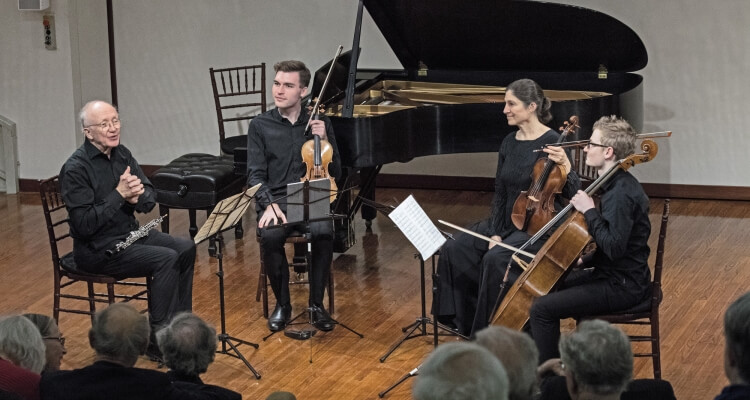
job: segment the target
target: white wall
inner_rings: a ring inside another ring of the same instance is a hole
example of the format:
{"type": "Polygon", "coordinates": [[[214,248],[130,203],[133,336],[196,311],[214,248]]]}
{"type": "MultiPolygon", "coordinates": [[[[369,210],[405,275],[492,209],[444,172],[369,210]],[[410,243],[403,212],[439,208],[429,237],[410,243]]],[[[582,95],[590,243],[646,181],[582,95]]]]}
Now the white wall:
{"type": "MultiPolygon", "coordinates": [[[[357,1],[330,0],[302,1],[194,0],[114,0],[115,30],[120,111],[124,122],[123,140],[144,164],[163,164],[187,151],[217,153],[217,129],[207,68],[265,62],[269,65],[281,59],[299,58],[315,70],[331,57],[338,43],[350,49],[357,1]]],[[[745,90],[750,70],[750,1],[730,0],[714,3],[695,0],[628,1],[558,0],[602,11],[626,23],[640,35],[648,51],[650,60],[644,71],[645,118],[644,130],[674,130],[673,138],[660,141],[660,152],[655,160],[635,171],[644,182],[707,185],[749,186],[744,158],[750,139],[743,131],[750,123],[745,90]]],[[[52,0],[52,10],[57,17],[58,51],[43,50],[40,13],[18,13],[16,0],[0,0],[0,113],[17,122],[22,179],[40,178],[56,173],[79,138],[74,113],[83,101],[109,96],[103,0],[52,0]]],[[[495,154],[429,157],[384,167],[384,172],[439,175],[494,176],[495,154]],[[449,158],[451,168],[440,167],[449,158]]],[[[368,16],[363,25],[361,67],[394,68],[399,64],[368,16]]]]}
{"type": "MultiPolygon", "coordinates": [[[[273,77],[272,63],[285,59],[301,59],[314,70],[332,58],[339,43],[351,49],[356,9],[356,2],[335,0],[307,1],[185,0],[178,2],[143,0],[115,0],[115,28],[119,101],[124,127],[123,140],[144,164],[164,164],[184,153],[199,152],[218,154],[218,130],[209,73],[209,67],[226,67],[266,63],[268,88],[273,77]]],[[[375,59],[380,53],[369,51],[366,60],[370,64],[387,65],[388,56],[375,59]]],[[[362,47],[387,49],[387,45],[377,43],[375,35],[369,34],[362,47]]],[[[245,126],[227,135],[246,132],[245,126]]],[[[399,67],[394,56],[390,67],[399,67]]],[[[369,23],[369,33],[376,29],[373,23],[369,23]]]]}
{"type": "Polygon", "coordinates": [[[50,11],[54,13],[57,37],[57,51],[45,50],[41,12],[19,12],[17,0],[0,0],[0,113],[16,123],[18,139],[19,173],[21,178],[43,178],[56,174],[62,164],[75,148],[75,131],[73,95],[73,85],[71,77],[70,48],[68,14],[68,2],[64,0],[52,0],[50,11]]]}

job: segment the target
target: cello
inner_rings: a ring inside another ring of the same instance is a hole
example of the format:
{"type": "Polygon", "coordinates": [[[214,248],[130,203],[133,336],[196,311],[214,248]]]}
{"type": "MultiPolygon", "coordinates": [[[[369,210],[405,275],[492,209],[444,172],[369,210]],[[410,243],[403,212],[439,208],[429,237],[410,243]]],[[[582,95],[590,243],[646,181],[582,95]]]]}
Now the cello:
{"type": "MultiPolygon", "coordinates": [[[[542,157],[535,162],[531,176],[532,180],[529,190],[521,192],[515,201],[512,212],[511,220],[516,228],[532,235],[539,231],[544,225],[552,219],[555,212],[555,196],[560,193],[566,182],[567,172],[558,164],[546,157],[542,157]]],[[[575,133],[579,126],[579,118],[573,114],[568,121],[564,122],[565,126],[560,128],[562,131],[556,144],[550,146],[563,143],[565,138],[571,133],[575,133]]]]}
{"type": "MultiPolygon", "coordinates": [[[[521,247],[521,250],[540,238],[560,220],[573,211],[551,236],[511,287],[489,322],[514,329],[521,330],[529,318],[529,311],[534,299],[547,294],[565,274],[569,268],[580,255],[591,239],[583,215],[570,204],[521,247]]],[[[591,196],[620,169],[627,170],[632,166],[652,160],[658,152],[658,146],[652,140],[646,139],[641,144],[642,153],[632,155],[620,160],[596,180],[584,191],[591,196]]]]}

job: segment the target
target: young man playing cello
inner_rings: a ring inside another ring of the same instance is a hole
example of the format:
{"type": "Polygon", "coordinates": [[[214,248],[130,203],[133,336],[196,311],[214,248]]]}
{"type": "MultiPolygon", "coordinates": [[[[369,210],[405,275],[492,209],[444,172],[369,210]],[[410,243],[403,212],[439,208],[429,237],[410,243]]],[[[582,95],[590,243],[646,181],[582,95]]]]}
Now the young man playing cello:
{"type": "MultiPolygon", "coordinates": [[[[650,251],[647,243],[651,230],[649,218],[649,200],[638,180],[625,170],[620,169],[600,188],[601,200],[599,209],[595,208],[593,199],[583,191],[578,191],[569,202],[584,216],[589,233],[596,244],[596,251],[578,259],[576,269],[572,270],[558,290],[535,300],[530,311],[530,329],[540,353],[540,363],[552,358],[559,358],[558,343],[560,335],[560,320],[564,318],[601,314],[628,309],[644,300],[650,280],[650,271],[647,264],[650,251]]],[[[613,116],[600,118],[594,125],[591,138],[584,150],[586,154],[586,164],[597,169],[600,176],[614,167],[618,161],[634,153],[637,132],[624,120],[613,116]]]]}

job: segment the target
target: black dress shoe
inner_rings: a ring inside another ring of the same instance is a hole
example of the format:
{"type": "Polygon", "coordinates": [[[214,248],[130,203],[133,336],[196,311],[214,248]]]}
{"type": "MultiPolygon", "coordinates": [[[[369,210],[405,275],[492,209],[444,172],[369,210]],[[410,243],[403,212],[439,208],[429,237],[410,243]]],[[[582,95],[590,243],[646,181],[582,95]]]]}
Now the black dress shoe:
{"type": "Polygon", "coordinates": [[[314,327],[321,331],[330,331],[334,329],[335,322],[328,313],[322,305],[311,305],[312,319],[312,323],[314,327]]]}
{"type": "Polygon", "coordinates": [[[292,308],[290,304],[284,305],[277,304],[274,310],[270,316],[267,323],[268,327],[271,332],[275,332],[283,330],[286,326],[291,317],[292,308]]]}
{"type": "Polygon", "coordinates": [[[157,362],[159,369],[164,363],[163,355],[158,346],[155,342],[150,342],[146,350],[145,355],[150,361],[157,362]]]}

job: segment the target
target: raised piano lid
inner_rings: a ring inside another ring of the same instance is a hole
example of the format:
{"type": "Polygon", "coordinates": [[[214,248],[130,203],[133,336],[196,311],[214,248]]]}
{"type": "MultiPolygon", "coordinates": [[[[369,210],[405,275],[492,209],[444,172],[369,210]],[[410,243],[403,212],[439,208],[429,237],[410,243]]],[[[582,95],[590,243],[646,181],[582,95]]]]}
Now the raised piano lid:
{"type": "MultiPolygon", "coordinates": [[[[636,33],[621,22],[603,13],[575,6],[543,2],[498,0],[361,0],[404,67],[404,71],[357,70],[356,93],[383,79],[502,86],[521,78],[535,79],[545,90],[564,90],[604,92],[612,95],[585,100],[553,102],[551,127],[559,126],[572,115],[578,115],[582,122],[578,138],[588,138],[593,121],[606,114],[618,114],[627,119],[638,131],[642,127],[642,76],[627,72],[643,68],[647,62],[646,48],[636,33]],[[600,64],[608,70],[607,79],[599,79],[600,64]],[[426,66],[426,73],[419,73],[422,66],[426,66]]],[[[415,157],[438,154],[481,152],[496,148],[503,135],[513,131],[502,116],[502,103],[438,105],[399,111],[373,118],[332,117],[343,165],[359,168],[397,161],[406,162],[415,157]]],[[[323,101],[340,101],[348,90],[345,75],[351,63],[351,54],[345,54],[340,58],[323,101]]],[[[320,87],[329,66],[324,66],[317,72],[313,92],[320,87]]]]}
{"type": "Polygon", "coordinates": [[[615,18],[597,11],[570,5],[532,1],[485,0],[363,0],[364,5],[404,68],[413,75],[424,65],[428,71],[443,70],[478,71],[580,71],[597,72],[601,64],[610,72],[629,72],[644,68],[647,63],[647,53],[643,42],[632,29],[615,18]]]}

